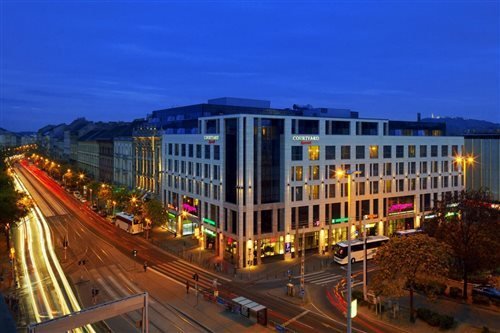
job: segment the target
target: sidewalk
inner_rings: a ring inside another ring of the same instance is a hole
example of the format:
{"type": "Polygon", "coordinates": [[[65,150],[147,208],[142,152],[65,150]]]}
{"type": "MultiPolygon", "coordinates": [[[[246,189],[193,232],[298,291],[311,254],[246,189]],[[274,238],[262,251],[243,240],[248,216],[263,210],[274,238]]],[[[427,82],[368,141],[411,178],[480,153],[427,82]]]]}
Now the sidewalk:
{"type": "MultiPolygon", "coordinates": [[[[500,330],[500,310],[496,309],[467,304],[462,302],[445,298],[439,298],[435,300],[429,300],[425,296],[418,294],[414,294],[414,309],[422,308],[426,308],[442,315],[446,315],[453,316],[457,324],[450,332],[481,332],[483,327],[487,327],[490,331],[497,332],[500,330]]],[[[418,319],[412,324],[409,320],[409,296],[399,298],[399,313],[394,317],[393,311],[384,311],[382,315],[375,313],[374,308],[370,309],[365,306],[358,306],[358,314],[362,317],[366,317],[372,320],[377,321],[396,326],[401,329],[408,332],[442,332],[438,328],[430,326],[425,322],[418,319]]]]}
{"type": "MultiPolygon", "coordinates": [[[[235,269],[235,265],[230,258],[223,258],[216,256],[214,250],[200,250],[198,240],[188,236],[174,238],[172,233],[159,227],[152,228],[150,241],[155,245],[187,261],[236,281],[256,283],[288,279],[288,272],[293,276],[300,275],[300,257],[285,261],[282,254],[274,257],[262,258],[262,264],[257,266],[235,269]]],[[[327,255],[320,255],[306,252],[305,269],[305,274],[326,269],[333,259],[327,255]]]]}

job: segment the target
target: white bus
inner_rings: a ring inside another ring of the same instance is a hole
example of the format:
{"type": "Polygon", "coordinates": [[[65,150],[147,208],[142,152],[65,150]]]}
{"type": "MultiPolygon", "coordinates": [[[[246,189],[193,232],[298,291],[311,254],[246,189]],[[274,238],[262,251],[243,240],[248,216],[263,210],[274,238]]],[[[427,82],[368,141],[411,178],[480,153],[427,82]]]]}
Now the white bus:
{"type": "MultiPolygon", "coordinates": [[[[378,248],[389,240],[389,238],[385,236],[368,236],[366,241],[366,245],[367,259],[372,259],[376,252],[378,248]]],[[[334,261],[338,263],[343,265],[348,263],[348,241],[341,241],[335,245],[334,250],[334,261]]],[[[351,241],[351,263],[363,261],[364,257],[364,252],[363,247],[364,241],[361,239],[355,239],[351,241]]]]}
{"type": "Polygon", "coordinates": [[[136,219],[135,220],[134,215],[125,213],[126,212],[120,212],[116,214],[115,219],[116,226],[117,226],[126,231],[132,234],[135,234],[143,232],[143,224],[136,219]]]}

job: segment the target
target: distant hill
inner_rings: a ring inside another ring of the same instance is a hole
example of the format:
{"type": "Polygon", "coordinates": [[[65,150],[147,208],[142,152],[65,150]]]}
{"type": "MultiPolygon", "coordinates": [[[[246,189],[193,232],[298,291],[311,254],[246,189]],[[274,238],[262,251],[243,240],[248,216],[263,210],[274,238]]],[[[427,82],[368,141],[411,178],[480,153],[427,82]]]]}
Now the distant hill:
{"type": "Polygon", "coordinates": [[[427,122],[438,122],[446,124],[446,129],[447,135],[454,135],[458,136],[466,134],[500,134],[500,124],[481,120],[459,118],[459,117],[454,118],[446,117],[441,117],[437,118],[424,118],[420,121],[427,122]]]}

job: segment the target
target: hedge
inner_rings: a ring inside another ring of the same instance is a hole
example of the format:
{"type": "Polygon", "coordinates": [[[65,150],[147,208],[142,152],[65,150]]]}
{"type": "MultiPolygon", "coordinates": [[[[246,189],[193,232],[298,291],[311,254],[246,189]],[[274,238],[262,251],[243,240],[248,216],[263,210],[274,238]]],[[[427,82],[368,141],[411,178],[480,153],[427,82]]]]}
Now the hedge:
{"type": "Polygon", "coordinates": [[[430,325],[445,330],[452,328],[455,324],[454,317],[446,315],[442,315],[438,313],[434,312],[429,309],[425,308],[417,308],[417,317],[422,320],[426,322],[430,325]]]}

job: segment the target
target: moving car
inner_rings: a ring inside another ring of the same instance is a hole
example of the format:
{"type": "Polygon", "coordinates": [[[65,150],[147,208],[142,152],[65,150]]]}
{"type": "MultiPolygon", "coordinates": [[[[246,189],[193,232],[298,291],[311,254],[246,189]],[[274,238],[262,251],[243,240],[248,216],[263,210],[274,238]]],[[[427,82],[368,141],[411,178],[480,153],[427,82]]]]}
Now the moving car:
{"type": "Polygon", "coordinates": [[[492,286],[485,285],[481,285],[473,288],[472,293],[485,296],[495,300],[500,300],[500,290],[499,290],[492,286]]]}

